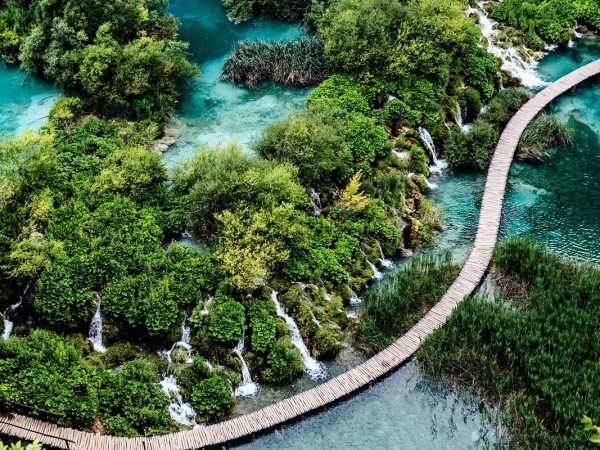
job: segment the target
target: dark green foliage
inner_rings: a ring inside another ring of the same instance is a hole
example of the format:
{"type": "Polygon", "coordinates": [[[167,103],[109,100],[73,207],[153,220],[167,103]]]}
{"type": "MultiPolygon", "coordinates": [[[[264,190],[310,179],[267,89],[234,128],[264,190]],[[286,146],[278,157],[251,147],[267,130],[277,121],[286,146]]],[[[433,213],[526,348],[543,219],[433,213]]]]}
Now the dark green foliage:
{"type": "Polygon", "coordinates": [[[252,351],[264,353],[271,349],[276,339],[276,333],[277,329],[276,320],[274,316],[274,311],[270,310],[270,303],[266,300],[257,300],[250,303],[249,310],[249,314],[251,334],[250,337],[252,351]]]}
{"type": "Polygon", "coordinates": [[[571,143],[571,130],[555,115],[546,113],[542,113],[528,125],[521,137],[517,151],[520,159],[537,161],[541,161],[548,156],[548,150],[553,147],[564,146],[571,143]]]}
{"type": "Polygon", "coordinates": [[[438,256],[424,254],[416,255],[406,267],[388,275],[385,281],[379,289],[367,291],[363,296],[364,309],[356,336],[357,342],[374,351],[380,351],[404,333],[420,319],[434,304],[438,302],[458,274],[460,267],[452,262],[452,257],[448,252],[438,256]]]}
{"type": "Polygon", "coordinates": [[[311,110],[319,110],[323,111],[332,110],[340,110],[368,114],[370,107],[369,103],[373,100],[369,94],[368,88],[355,77],[338,74],[334,74],[317,86],[310,94],[307,99],[307,108],[311,110]]]}
{"type": "Polygon", "coordinates": [[[187,59],[187,45],[176,40],[178,24],[172,16],[166,13],[167,1],[138,2],[131,0],[120,0],[113,2],[98,0],[83,3],[71,0],[62,0],[50,3],[39,0],[26,3],[10,0],[0,5],[0,52],[14,60],[17,55],[23,67],[30,73],[42,76],[54,82],[69,94],[77,94],[84,102],[86,107],[101,114],[139,119],[152,119],[162,123],[174,107],[180,83],[197,74],[197,70],[187,59]]]}
{"type": "Polygon", "coordinates": [[[600,362],[597,357],[600,347],[600,270],[595,266],[578,264],[561,258],[529,242],[521,240],[508,240],[496,247],[493,270],[503,289],[503,297],[491,302],[486,298],[475,297],[462,301],[445,326],[430,336],[419,352],[419,358],[426,371],[436,376],[447,375],[469,387],[479,387],[488,398],[501,404],[507,425],[513,432],[514,445],[520,448],[586,448],[587,433],[580,428],[579,421],[583,414],[593,417],[599,417],[600,362]]]}
{"type": "Polygon", "coordinates": [[[521,107],[525,103],[530,99],[532,94],[523,88],[508,88],[499,92],[492,100],[489,104],[487,110],[481,116],[482,120],[486,121],[500,132],[512,117],[521,107]]]}
{"type": "Polygon", "coordinates": [[[220,342],[231,343],[239,341],[244,327],[244,307],[239,303],[233,300],[226,300],[225,302],[216,304],[209,315],[208,334],[213,340],[220,342]]]}
{"type": "Polygon", "coordinates": [[[222,0],[223,4],[227,10],[227,15],[230,21],[237,23],[243,22],[251,19],[256,16],[263,14],[290,21],[299,21],[308,10],[311,4],[311,0],[222,0]]]}
{"type": "Polygon", "coordinates": [[[276,384],[288,382],[302,374],[304,368],[302,359],[300,354],[293,346],[289,338],[285,337],[278,340],[273,347],[268,356],[267,361],[267,368],[263,371],[262,376],[265,381],[276,384]]]}
{"type": "Polygon", "coordinates": [[[202,380],[193,386],[191,397],[191,401],[194,408],[199,414],[207,419],[222,418],[234,404],[234,399],[232,396],[230,384],[226,376],[222,373],[216,373],[202,380]]]}
{"type": "Polygon", "coordinates": [[[493,152],[499,137],[499,132],[488,122],[481,120],[477,120],[473,125],[468,134],[464,134],[461,130],[457,130],[450,134],[444,148],[444,153],[449,163],[456,167],[474,167],[482,170],[486,168],[493,152]]]}
{"type": "Polygon", "coordinates": [[[103,374],[102,386],[99,393],[100,405],[100,410],[106,421],[106,431],[110,434],[129,436],[136,436],[146,431],[150,434],[162,433],[170,422],[168,407],[168,399],[157,384],[158,378],[146,361],[142,360],[133,360],[123,364],[118,373],[107,371],[103,374]]]}
{"type": "Polygon", "coordinates": [[[323,46],[321,41],[314,37],[304,37],[296,41],[279,41],[271,42],[246,40],[238,42],[232,53],[225,64],[223,78],[237,84],[242,84],[251,89],[261,82],[269,80],[289,86],[305,86],[315,84],[323,80],[327,74],[327,67],[323,55],[323,46]]]}
{"type": "Polygon", "coordinates": [[[493,17],[514,27],[518,28],[527,33],[530,41],[534,42],[540,38],[549,42],[567,43],[573,35],[572,29],[577,21],[588,25],[594,28],[600,28],[600,2],[596,0],[529,0],[525,2],[517,0],[507,0],[494,5],[491,11],[493,17]]]}

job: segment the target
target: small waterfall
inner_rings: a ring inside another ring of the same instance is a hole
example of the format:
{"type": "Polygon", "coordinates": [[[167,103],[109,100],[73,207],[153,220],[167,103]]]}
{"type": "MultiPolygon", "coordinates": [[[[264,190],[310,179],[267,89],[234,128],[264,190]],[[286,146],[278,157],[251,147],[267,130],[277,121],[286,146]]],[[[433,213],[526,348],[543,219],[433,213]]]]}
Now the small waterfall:
{"type": "Polygon", "coordinates": [[[24,298],[28,291],[31,283],[28,283],[19,298],[19,301],[11,305],[1,314],[3,319],[4,329],[2,335],[2,340],[7,341],[11,335],[14,324],[9,318],[9,314],[21,306],[24,298]]]}
{"type": "MultiPolygon", "coordinates": [[[[380,244],[378,240],[377,243],[380,253],[381,257],[378,259],[383,268],[390,269],[395,267],[395,266],[392,260],[386,259],[380,244]]],[[[428,184],[429,186],[429,181],[428,184]]]]}
{"type": "Polygon", "coordinates": [[[243,397],[247,398],[254,397],[258,393],[259,389],[259,385],[253,382],[251,376],[249,369],[243,357],[242,353],[244,348],[245,334],[245,329],[242,333],[242,337],[236,346],[233,351],[239,358],[241,362],[242,368],[242,382],[235,390],[234,395],[237,397],[243,397]]]}
{"type": "Polygon", "coordinates": [[[311,204],[313,208],[315,217],[319,217],[321,215],[322,211],[322,206],[319,194],[312,188],[310,188],[309,193],[311,201],[311,204]]]}
{"type": "Polygon", "coordinates": [[[163,378],[159,383],[163,391],[168,397],[170,401],[169,408],[170,418],[177,423],[186,426],[194,427],[198,425],[195,420],[196,413],[191,405],[183,400],[180,388],[178,384],[175,376],[169,373],[172,362],[171,355],[174,350],[178,348],[183,348],[187,353],[186,363],[191,363],[190,329],[187,325],[187,314],[184,310],[184,318],[181,327],[182,336],[180,341],[174,343],[170,349],[158,353],[167,360],[168,364],[167,370],[163,378]]]}
{"type": "Polygon", "coordinates": [[[102,343],[102,334],[103,328],[101,312],[101,298],[99,294],[95,291],[96,303],[97,307],[94,315],[90,323],[89,330],[89,336],[88,338],[92,343],[94,351],[101,353],[105,353],[107,351],[106,347],[102,343]]]}
{"type": "Polygon", "coordinates": [[[358,317],[357,313],[352,311],[346,314],[346,317],[352,319],[357,319],[358,317]]]}
{"type": "Polygon", "coordinates": [[[462,110],[460,105],[457,101],[456,106],[456,122],[459,127],[464,134],[468,133],[470,131],[471,125],[472,124],[464,124],[462,112],[462,110]]]}
{"type": "Polygon", "coordinates": [[[516,78],[520,79],[522,83],[525,87],[532,88],[542,87],[548,84],[537,75],[536,70],[538,63],[534,58],[529,57],[525,60],[514,47],[503,48],[496,45],[494,42],[500,31],[496,27],[496,22],[489,18],[485,10],[485,1],[480,1],[477,8],[469,7],[466,12],[468,14],[476,14],[479,18],[479,26],[483,36],[487,42],[487,50],[502,61],[502,68],[516,78]]]}
{"type": "Polygon", "coordinates": [[[172,345],[171,349],[160,352],[161,356],[165,357],[170,365],[172,362],[171,356],[172,352],[178,348],[184,349],[187,355],[186,359],[186,363],[191,363],[192,361],[191,353],[190,334],[190,328],[187,324],[187,312],[184,311],[184,317],[183,321],[181,325],[181,340],[176,342],[172,345]]]}
{"type": "Polygon", "coordinates": [[[350,292],[351,296],[350,297],[350,305],[354,306],[359,305],[363,302],[362,301],[358,295],[351,289],[350,292]]]}
{"type": "Polygon", "coordinates": [[[332,295],[331,294],[326,292],[324,295],[325,300],[328,302],[330,302],[332,298],[332,295]]]}
{"type": "Polygon", "coordinates": [[[312,311],[311,312],[311,318],[312,322],[316,324],[318,326],[320,326],[320,322],[316,317],[312,311]]]}
{"type": "Polygon", "coordinates": [[[192,237],[192,235],[190,231],[186,230],[181,233],[181,238],[186,239],[191,239],[192,237]]]}
{"type": "Polygon", "coordinates": [[[297,325],[294,320],[290,316],[286,314],[282,306],[278,300],[276,291],[272,290],[271,295],[272,300],[275,304],[276,308],[276,312],[278,316],[284,319],[288,327],[293,345],[297,348],[301,355],[303,360],[305,373],[312,379],[320,379],[326,377],[326,369],[324,365],[318,361],[312,358],[303,340],[297,325]]]}
{"type": "Polygon", "coordinates": [[[191,405],[183,400],[180,388],[174,375],[166,375],[159,383],[163,391],[170,398],[169,411],[171,419],[177,423],[185,426],[194,427],[198,425],[195,420],[196,413],[191,405]]]}
{"type": "Polygon", "coordinates": [[[209,313],[208,306],[212,303],[213,299],[212,295],[211,297],[210,295],[207,300],[205,302],[201,311],[201,315],[204,316],[208,315],[209,313]]]}
{"type": "Polygon", "coordinates": [[[418,131],[420,139],[430,152],[432,157],[432,164],[429,168],[430,172],[435,173],[441,173],[443,169],[447,168],[447,163],[443,160],[437,159],[436,149],[435,145],[431,136],[429,132],[423,127],[418,127],[418,131]]]}
{"type": "Polygon", "coordinates": [[[372,279],[377,280],[381,280],[383,277],[383,273],[379,271],[375,265],[369,261],[367,259],[367,264],[369,265],[373,272],[372,279]]]}

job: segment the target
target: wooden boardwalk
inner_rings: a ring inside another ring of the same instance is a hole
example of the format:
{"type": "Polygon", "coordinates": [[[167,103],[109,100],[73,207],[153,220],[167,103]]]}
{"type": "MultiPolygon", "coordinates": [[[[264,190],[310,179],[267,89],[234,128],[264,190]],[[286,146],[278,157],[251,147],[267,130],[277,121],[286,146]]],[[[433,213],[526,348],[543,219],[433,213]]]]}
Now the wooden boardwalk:
{"type": "Polygon", "coordinates": [[[499,230],[502,206],[509,169],[522,132],[533,118],[554,99],[583,81],[600,73],[600,59],[572,72],[549,86],[526,103],[509,122],[501,136],[490,166],[483,196],[478,229],[473,248],[458,277],[440,301],[414,326],[404,335],[387,348],[360,365],[316,387],[251,413],[216,424],[162,436],[147,438],[121,438],[93,434],[66,428],[24,416],[0,417],[0,432],[30,440],[37,439],[46,444],[65,449],[116,450],[158,450],[195,449],[223,443],[264,431],[330,404],[367,385],[405,362],[418,348],[427,335],[444,324],[457,304],[477,287],[489,265],[499,230]]]}

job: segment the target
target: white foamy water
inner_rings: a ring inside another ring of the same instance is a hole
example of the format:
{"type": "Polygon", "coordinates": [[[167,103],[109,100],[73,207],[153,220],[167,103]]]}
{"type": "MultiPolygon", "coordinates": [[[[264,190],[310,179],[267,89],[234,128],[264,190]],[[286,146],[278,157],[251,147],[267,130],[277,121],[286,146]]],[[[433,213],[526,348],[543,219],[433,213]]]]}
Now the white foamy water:
{"type": "Polygon", "coordinates": [[[321,215],[322,211],[322,206],[319,194],[312,188],[310,188],[309,191],[310,198],[311,200],[311,204],[313,208],[314,214],[315,217],[319,217],[321,215]]]}
{"type": "Polygon", "coordinates": [[[351,293],[350,300],[350,305],[354,306],[356,305],[360,305],[362,302],[361,298],[352,290],[350,290],[350,295],[351,293]]]}
{"type": "Polygon", "coordinates": [[[31,283],[28,283],[19,298],[19,301],[11,305],[1,314],[3,319],[4,329],[2,334],[2,338],[4,341],[8,340],[13,330],[14,322],[9,319],[9,314],[21,306],[24,298],[28,291],[31,283]]]}
{"type": "Polygon", "coordinates": [[[163,391],[168,396],[170,401],[169,408],[170,417],[177,423],[186,426],[194,427],[198,425],[195,420],[196,416],[196,413],[191,405],[183,400],[180,388],[174,375],[166,375],[159,383],[163,391]]]}
{"type": "MultiPolygon", "coordinates": [[[[386,258],[379,242],[377,240],[377,244],[380,252],[380,258],[377,260],[380,262],[381,266],[387,269],[395,268],[395,264],[390,260],[386,258]]],[[[431,187],[431,185],[427,181],[429,187],[431,187]]]]}
{"type": "Polygon", "coordinates": [[[185,363],[192,363],[190,339],[190,329],[187,323],[187,314],[184,310],[184,317],[181,327],[181,339],[173,344],[170,349],[158,353],[167,360],[168,364],[167,370],[163,378],[159,383],[163,391],[169,398],[170,402],[169,407],[170,418],[177,423],[186,426],[195,427],[199,425],[195,422],[196,413],[191,405],[183,400],[180,387],[175,376],[169,373],[172,362],[171,355],[173,351],[179,348],[183,349],[186,353],[186,358],[185,363]]]}
{"type": "Polygon", "coordinates": [[[209,296],[207,300],[205,302],[201,311],[201,315],[204,316],[208,315],[209,313],[209,309],[208,309],[213,300],[213,296],[209,296]]]}
{"type": "Polygon", "coordinates": [[[503,48],[495,44],[495,40],[500,32],[497,26],[497,22],[493,21],[487,14],[484,7],[486,2],[479,2],[477,8],[468,7],[467,14],[476,14],[479,18],[479,26],[483,36],[487,42],[487,50],[500,59],[502,63],[501,68],[509,73],[522,82],[523,86],[530,88],[536,88],[546,86],[547,82],[543,81],[539,76],[536,70],[538,63],[536,59],[532,57],[524,57],[520,55],[516,48],[510,46],[503,48]]]}
{"type": "Polygon", "coordinates": [[[377,280],[381,280],[383,277],[383,273],[380,271],[378,269],[374,264],[367,260],[367,264],[369,265],[373,272],[372,279],[377,280]]]}
{"type": "Polygon", "coordinates": [[[459,103],[457,101],[456,106],[456,122],[459,127],[464,134],[468,133],[470,131],[471,125],[472,124],[464,124],[463,113],[462,115],[462,110],[459,103]]]}
{"type": "Polygon", "coordinates": [[[446,161],[442,159],[438,159],[436,152],[436,148],[432,138],[428,130],[423,127],[418,127],[418,131],[420,139],[429,151],[432,157],[432,163],[429,167],[430,172],[440,174],[447,166],[446,161]]]}
{"type": "Polygon", "coordinates": [[[254,397],[259,391],[259,385],[252,381],[251,374],[242,353],[244,348],[245,334],[245,329],[240,340],[236,346],[233,351],[239,358],[241,362],[242,368],[242,382],[235,390],[234,395],[237,397],[242,397],[247,398],[254,397]]]}
{"type": "Polygon", "coordinates": [[[276,291],[272,290],[271,293],[271,297],[276,307],[276,312],[278,316],[284,319],[288,327],[293,345],[297,348],[301,355],[303,360],[305,373],[312,379],[320,379],[326,377],[326,369],[324,365],[312,357],[311,356],[304,342],[303,342],[301,334],[297,325],[293,318],[286,314],[282,306],[278,300],[276,291]]]}
{"type": "Polygon", "coordinates": [[[94,351],[101,353],[105,353],[107,350],[102,341],[103,326],[102,322],[101,309],[101,297],[96,291],[94,294],[96,298],[96,310],[94,315],[90,323],[89,330],[89,336],[88,338],[92,343],[94,351]]]}

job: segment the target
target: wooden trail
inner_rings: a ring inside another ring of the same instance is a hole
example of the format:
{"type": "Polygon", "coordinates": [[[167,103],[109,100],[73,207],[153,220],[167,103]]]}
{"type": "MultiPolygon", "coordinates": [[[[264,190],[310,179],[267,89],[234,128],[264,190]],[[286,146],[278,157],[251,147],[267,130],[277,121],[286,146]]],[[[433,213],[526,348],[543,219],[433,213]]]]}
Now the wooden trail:
{"type": "Polygon", "coordinates": [[[572,72],[550,85],[526,103],[512,118],[501,135],[489,169],[481,207],[478,229],[473,248],[460,274],[440,301],[412,328],[390,346],[358,366],[316,387],[251,413],[216,424],[162,436],[146,438],[123,438],[99,435],[61,427],[50,423],[20,415],[0,416],[0,433],[6,434],[29,440],[37,439],[48,445],[65,449],[116,450],[185,450],[223,443],[264,431],[332,403],[365,386],[394,369],[410,358],[429,334],[444,324],[457,304],[477,287],[489,265],[500,225],[502,206],[508,174],[516,148],[522,133],[531,120],[554,99],[580,83],[600,73],[600,59],[572,72]]]}

